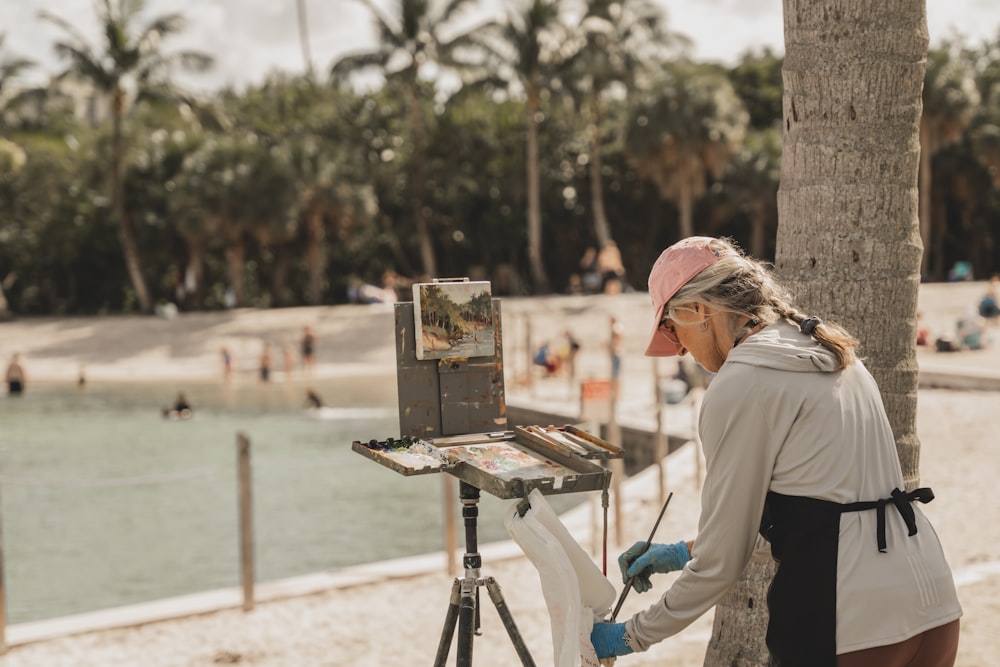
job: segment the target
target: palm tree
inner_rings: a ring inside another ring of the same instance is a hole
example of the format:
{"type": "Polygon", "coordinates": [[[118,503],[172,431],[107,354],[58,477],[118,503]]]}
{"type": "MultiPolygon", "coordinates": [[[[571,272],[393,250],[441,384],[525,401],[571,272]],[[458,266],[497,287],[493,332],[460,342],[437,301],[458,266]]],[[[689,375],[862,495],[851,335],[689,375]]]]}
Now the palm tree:
{"type": "Polygon", "coordinates": [[[374,69],[383,74],[388,82],[398,82],[402,87],[407,102],[412,160],[410,179],[412,214],[417,233],[423,269],[428,276],[435,276],[437,272],[435,252],[426,210],[423,135],[424,125],[421,77],[424,67],[435,63],[443,67],[462,67],[464,55],[478,44],[476,29],[471,27],[452,35],[455,20],[475,0],[451,0],[435,9],[428,0],[396,0],[395,15],[385,14],[373,0],[357,0],[368,8],[374,19],[380,42],[374,50],[345,56],[336,62],[331,69],[331,77],[337,82],[359,71],[374,69]]]}
{"type": "Polygon", "coordinates": [[[696,200],[706,192],[708,176],[719,178],[732,156],[739,148],[743,140],[749,117],[727,78],[718,70],[681,63],[668,69],[665,81],[636,106],[627,132],[626,149],[629,158],[639,175],[653,181],[663,198],[673,200],[678,206],[681,238],[694,235],[693,211],[696,200]]]}
{"type": "Polygon", "coordinates": [[[565,81],[573,93],[579,107],[589,115],[587,134],[589,142],[588,170],[591,188],[591,202],[595,236],[599,247],[603,248],[613,240],[605,209],[602,176],[602,145],[604,141],[604,98],[616,84],[622,89],[631,89],[645,69],[665,61],[669,54],[667,47],[674,43],[686,44],[686,40],[666,30],[665,14],[660,6],[648,0],[589,0],[575,35],[580,47],[565,62],[565,81]]]}
{"type": "Polygon", "coordinates": [[[309,39],[308,26],[308,21],[305,0],[297,0],[296,5],[299,33],[306,75],[308,79],[312,80],[314,71],[309,39]]]}
{"type": "MultiPolygon", "coordinates": [[[[917,485],[919,444],[915,429],[917,374],[915,352],[917,295],[921,254],[917,208],[917,181],[921,86],[926,62],[927,32],[924,0],[905,0],[888,6],[863,0],[815,0],[809,3],[785,0],[784,118],[776,269],[802,309],[841,323],[860,339],[866,364],[878,382],[894,435],[908,490],[917,485]]],[[[768,654],[763,644],[764,602],[771,574],[768,562],[752,561],[741,583],[718,604],[706,665],[768,665],[768,654]]]]}
{"type": "Polygon", "coordinates": [[[505,78],[519,85],[525,98],[527,218],[527,252],[530,272],[536,293],[548,293],[550,288],[542,254],[542,227],[540,189],[538,135],[539,124],[543,118],[542,102],[559,84],[557,73],[560,64],[567,56],[562,50],[566,45],[565,27],[560,20],[560,3],[556,0],[532,0],[522,13],[509,8],[505,21],[491,23],[483,38],[495,61],[496,70],[507,74],[505,78]]]}
{"type": "MultiPolygon", "coordinates": [[[[6,124],[5,117],[7,110],[17,105],[24,97],[25,93],[30,91],[11,91],[12,83],[25,71],[35,66],[33,61],[15,56],[5,56],[0,61],[0,128],[6,124]]],[[[0,50],[2,50],[6,35],[5,33],[0,33],[0,50]]]]}
{"type": "Polygon", "coordinates": [[[141,26],[137,26],[144,8],[144,0],[101,0],[97,5],[98,20],[104,40],[98,45],[92,45],[72,23],[47,11],[40,12],[39,16],[57,26],[65,33],[66,39],[56,42],[55,49],[58,56],[70,62],[59,78],[75,77],[91,85],[99,92],[107,96],[112,125],[111,184],[112,213],[118,227],[120,241],[129,277],[142,312],[152,312],[152,301],[142,271],[142,265],[133,221],[126,213],[124,205],[124,172],[125,154],[122,126],[129,97],[136,103],[145,99],[158,102],[171,101],[186,103],[192,101],[170,83],[169,77],[175,67],[196,71],[206,70],[213,60],[201,52],[183,51],[167,54],[161,50],[162,40],[181,31],[186,23],[178,12],[158,16],[141,26]]]}
{"type": "Polygon", "coordinates": [[[780,134],[777,125],[765,130],[756,130],[749,132],[743,145],[730,162],[722,182],[722,198],[732,214],[740,215],[748,221],[750,228],[748,249],[753,256],[760,258],[772,256],[777,226],[776,196],[779,184],[781,144],[780,134]]]}
{"type": "Polygon", "coordinates": [[[923,113],[920,124],[920,228],[924,249],[922,272],[924,277],[943,278],[944,270],[941,248],[938,241],[943,235],[934,231],[931,201],[932,185],[932,163],[934,155],[949,144],[960,139],[964,130],[968,127],[979,104],[980,98],[972,69],[950,44],[942,48],[929,50],[927,58],[927,70],[924,81],[923,94],[923,113]]]}

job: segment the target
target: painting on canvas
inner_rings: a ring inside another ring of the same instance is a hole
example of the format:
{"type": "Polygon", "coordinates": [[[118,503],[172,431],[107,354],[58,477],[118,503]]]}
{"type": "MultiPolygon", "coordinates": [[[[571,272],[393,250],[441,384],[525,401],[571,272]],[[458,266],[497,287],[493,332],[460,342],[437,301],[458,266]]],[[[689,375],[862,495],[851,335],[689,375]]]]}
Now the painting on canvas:
{"type": "Polygon", "coordinates": [[[457,281],[449,282],[417,283],[413,285],[413,293],[415,328],[415,349],[417,358],[422,360],[492,356],[495,351],[495,337],[490,283],[486,281],[457,281]]]}

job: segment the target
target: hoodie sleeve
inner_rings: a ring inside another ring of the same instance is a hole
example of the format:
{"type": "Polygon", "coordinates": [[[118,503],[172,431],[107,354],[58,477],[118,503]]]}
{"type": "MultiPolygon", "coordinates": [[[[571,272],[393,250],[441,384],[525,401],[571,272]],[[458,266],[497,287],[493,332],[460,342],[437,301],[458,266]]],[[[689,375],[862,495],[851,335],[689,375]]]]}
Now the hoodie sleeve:
{"type": "Polygon", "coordinates": [[[757,382],[758,368],[738,363],[717,376],[706,393],[699,422],[699,428],[706,460],[706,470],[698,532],[691,559],[679,576],[657,603],[632,617],[626,625],[637,649],[642,650],[680,631],[716,604],[739,578],[758,545],[758,530],[777,450],[783,436],[771,422],[770,414],[796,414],[776,410],[770,403],[778,397],[768,395],[767,384],[757,382]]]}

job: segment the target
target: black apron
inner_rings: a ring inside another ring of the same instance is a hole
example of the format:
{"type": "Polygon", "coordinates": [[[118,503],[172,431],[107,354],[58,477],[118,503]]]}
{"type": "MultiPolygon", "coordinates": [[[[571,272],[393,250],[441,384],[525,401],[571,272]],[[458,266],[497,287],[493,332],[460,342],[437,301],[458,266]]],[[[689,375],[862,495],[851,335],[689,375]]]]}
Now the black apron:
{"type": "Polygon", "coordinates": [[[768,491],[759,532],[770,542],[777,569],[767,595],[769,618],[766,640],[773,667],[836,667],[836,608],[837,560],[841,513],[845,512],[877,510],[877,544],[880,552],[886,552],[885,507],[890,504],[896,507],[907,526],[910,537],[917,532],[912,501],[930,502],[934,495],[928,487],[907,493],[894,489],[890,498],[845,504],[805,497],[790,496],[768,491]]]}

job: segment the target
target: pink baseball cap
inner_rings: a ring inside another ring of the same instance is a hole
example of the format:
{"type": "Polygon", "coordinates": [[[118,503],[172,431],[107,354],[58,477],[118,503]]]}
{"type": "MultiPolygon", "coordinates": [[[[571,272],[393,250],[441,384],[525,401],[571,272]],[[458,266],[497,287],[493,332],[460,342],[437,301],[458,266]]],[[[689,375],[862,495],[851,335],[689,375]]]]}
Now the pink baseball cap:
{"type": "Polygon", "coordinates": [[[726,248],[715,250],[710,247],[710,243],[716,239],[709,237],[693,236],[681,240],[664,250],[654,264],[648,277],[648,286],[651,302],[655,310],[651,338],[645,352],[645,356],[675,356],[678,352],[677,346],[662,335],[657,330],[662,317],[664,306],[689,280],[721,258],[735,253],[726,248]]]}

